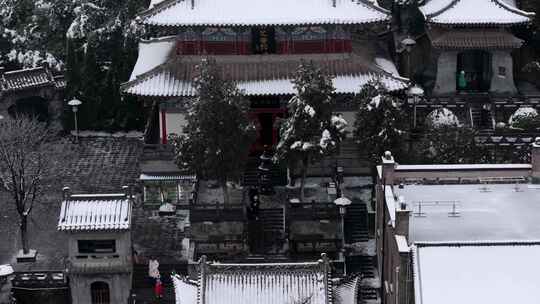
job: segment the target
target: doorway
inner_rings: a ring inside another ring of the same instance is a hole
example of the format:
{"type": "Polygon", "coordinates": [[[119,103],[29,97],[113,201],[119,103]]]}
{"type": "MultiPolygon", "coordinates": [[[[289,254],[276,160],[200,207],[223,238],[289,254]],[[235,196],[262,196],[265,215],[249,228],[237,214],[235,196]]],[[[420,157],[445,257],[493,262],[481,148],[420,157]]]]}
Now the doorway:
{"type": "Polygon", "coordinates": [[[108,284],[104,282],[99,281],[91,284],[91,303],[94,304],[110,304],[110,291],[109,286],[108,284]]]}
{"type": "Polygon", "coordinates": [[[489,52],[481,50],[473,50],[471,51],[466,51],[458,54],[457,60],[457,64],[456,87],[458,91],[485,92],[490,89],[491,79],[492,74],[491,67],[491,55],[489,52]]]}

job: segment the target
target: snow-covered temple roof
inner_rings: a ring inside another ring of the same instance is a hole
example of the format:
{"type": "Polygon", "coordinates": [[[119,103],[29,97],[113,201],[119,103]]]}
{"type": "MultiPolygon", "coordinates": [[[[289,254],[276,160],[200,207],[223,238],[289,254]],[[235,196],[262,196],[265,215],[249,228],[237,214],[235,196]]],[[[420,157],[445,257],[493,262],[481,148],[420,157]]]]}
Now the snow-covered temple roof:
{"type": "MultiPolygon", "coordinates": [[[[210,56],[221,66],[224,73],[224,78],[235,81],[246,95],[288,95],[296,93],[291,81],[296,70],[302,60],[313,62],[334,77],[333,82],[338,94],[356,93],[360,91],[362,85],[375,78],[380,78],[390,91],[406,89],[408,80],[394,75],[375,64],[368,62],[361,56],[354,54],[344,53],[341,54],[272,55],[254,56],[246,55],[232,55],[210,56]]],[[[205,56],[185,56],[168,59],[162,58],[163,63],[142,74],[142,66],[151,67],[157,64],[158,59],[151,64],[137,64],[132,76],[132,80],[122,85],[122,91],[128,94],[143,96],[165,97],[194,96],[196,91],[191,84],[196,72],[196,67],[205,56]]],[[[144,48],[138,59],[144,61],[146,57],[144,48]]]]}
{"type": "Polygon", "coordinates": [[[228,264],[214,263],[207,263],[203,256],[198,266],[200,274],[197,282],[191,282],[177,276],[173,276],[177,304],[226,304],[230,303],[241,304],[278,304],[299,303],[322,304],[357,304],[358,279],[353,279],[342,284],[336,285],[329,279],[330,267],[328,260],[325,255],[317,262],[293,263],[228,264]]]}
{"type": "Polygon", "coordinates": [[[130,229],[131,225],[131,201],[127,198],[125,194],[91,194],[87,195],[72,195],[62,203],[58,225],[58,230],[65,231],[87,231],[110,230],[123,230],[130,229]]]}
{"type": "Polygon", "coordinates": [[[422,245],[413,250],[414,258],[415,304],[487,303],[494,304],[517,303],[532,303],[537,301],[538,277],[540,266],[538,259],[540,255],[540,243],[536,242],[529,243],[497,243],[465,244],[461,243],[422,245]]]}
{"type": "Polygon", "coordinates": [[[164,26],[249,26],[282,25],[325,24],[362,24],[388,21],[391,13],[368,0],[297,0],[293,1],[287,0],[230,0],[226,1],[220,0],[165,0],[160,2],[152,1],[150,8],[141,14],[142,19],[145,24],[164,26]]]}
{"type": "Polygon", "coordinates": [[[443,25],[470,26],[486,26],[495,25],[499,26],[504,25],[508,26],[530,22],[535,15],[534,13],[523,11],[501,0],[426,0],[420,8],[428,23],[443,25]]]}

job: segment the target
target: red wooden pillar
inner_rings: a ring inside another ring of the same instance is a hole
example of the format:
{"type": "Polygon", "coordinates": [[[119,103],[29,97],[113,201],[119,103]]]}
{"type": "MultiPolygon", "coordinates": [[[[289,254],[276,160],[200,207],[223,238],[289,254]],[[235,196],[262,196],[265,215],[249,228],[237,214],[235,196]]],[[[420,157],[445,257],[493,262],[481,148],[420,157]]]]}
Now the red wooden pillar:
{"type": "Polygon", "coordinates": [[[166,117],[166,113],[164,109],[162,109],[161,112],[161,122],[162,130],[161,128],[162,135],[161,133],[162,139],[162,144],[167,144],[167,132],[166,117]]]}

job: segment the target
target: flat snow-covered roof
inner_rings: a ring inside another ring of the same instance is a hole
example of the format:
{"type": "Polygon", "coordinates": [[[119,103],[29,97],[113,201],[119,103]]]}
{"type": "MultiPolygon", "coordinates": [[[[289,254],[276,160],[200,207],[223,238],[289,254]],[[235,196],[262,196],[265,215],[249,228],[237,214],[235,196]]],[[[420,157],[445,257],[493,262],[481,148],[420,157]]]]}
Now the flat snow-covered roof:
{"type": "Polygon", "coordinates": [[[540,239],[540,222],[537,217],[540,212],[540,185],[516,184],[459,184],[457,185],[405,185],[403,189],[393,188],[396,194],[403,197],[409,208],[413,210],[410,220],[410,233],[409,242],[477,241],[482,240],[531,240],[540,239]],[[454,214],[453,213],[454,201],[456,206],[454,214]],[[422,216],[419,216],[420,204],[422,216]]]}
{"type": "Polygon", "coordinates": [[[502,304],[513,303],[537,303],[538,277],[540,270],[540,264],[537,259],[540,254],[540,245],[507,245],[493,244],[478,246],[474,245],[446,246],[419,246],[416,251],[416,265],[415,282],[416,304],[436,304],[479,303],[502,304]]]}
{"type": "Polygon", "coordinates": [[[220,0],[166,0],[158,3],[153,1],[150,9],[141,14],[144,23],[152,25],[165,26],[249,26],[272,25],[296,25],[319,24],[361,24],[388,21],[391,13],[371,1],[365,0],[293,0],[230,0],[226,1],[220,0]]]}

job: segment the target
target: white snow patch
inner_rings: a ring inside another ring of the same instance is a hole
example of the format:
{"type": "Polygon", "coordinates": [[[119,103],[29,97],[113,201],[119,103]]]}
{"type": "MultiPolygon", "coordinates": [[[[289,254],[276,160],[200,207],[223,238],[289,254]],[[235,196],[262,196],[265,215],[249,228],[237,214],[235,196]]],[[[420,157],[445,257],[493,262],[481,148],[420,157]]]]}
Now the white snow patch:
{"type": "Polygon", "coordinates": [[[314,117],[316,113],[314,109],[310,105],[306,105],[304,108],[304,112],[310,116],[310,117],[314,117]]]}
{"type": "Polygon", "coordinates": [[[460,123],[456,115],[450,110],[446,108],[440,108],[433,111],[426,116],[426,121],[430,127],[435,127],[435,128],[439,127],[448,126],[459,126],[460,123]]]}

